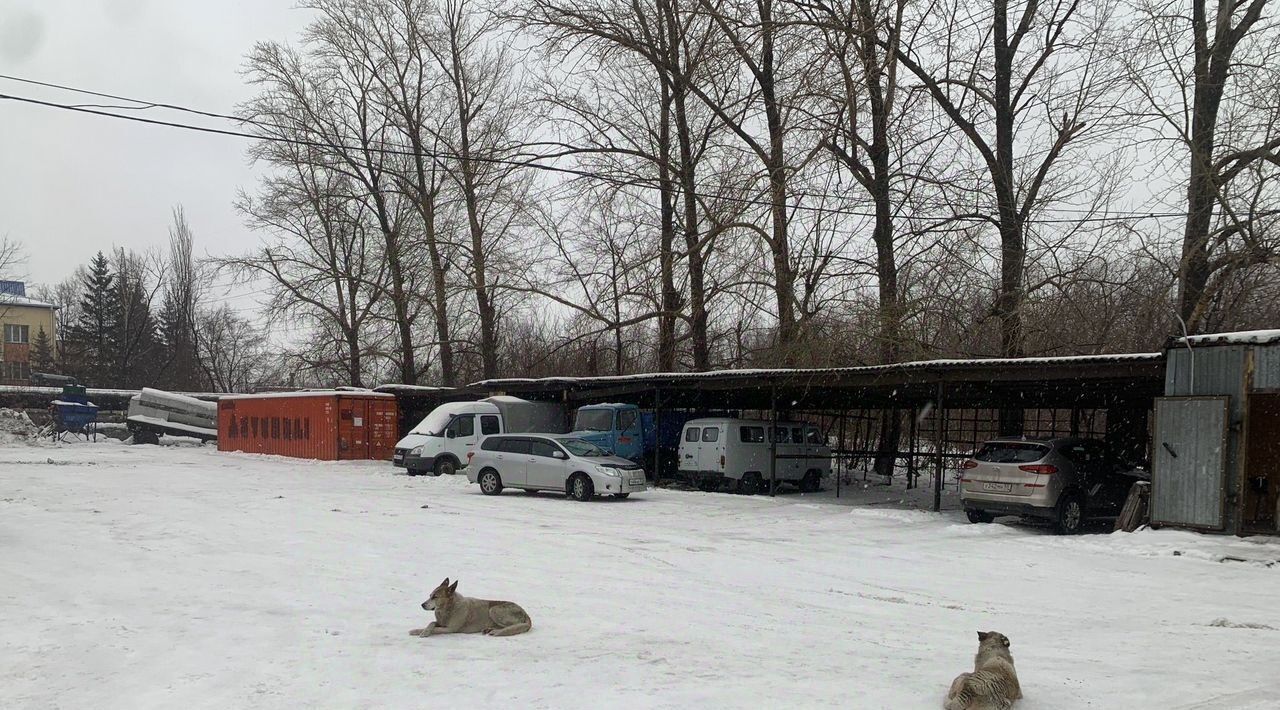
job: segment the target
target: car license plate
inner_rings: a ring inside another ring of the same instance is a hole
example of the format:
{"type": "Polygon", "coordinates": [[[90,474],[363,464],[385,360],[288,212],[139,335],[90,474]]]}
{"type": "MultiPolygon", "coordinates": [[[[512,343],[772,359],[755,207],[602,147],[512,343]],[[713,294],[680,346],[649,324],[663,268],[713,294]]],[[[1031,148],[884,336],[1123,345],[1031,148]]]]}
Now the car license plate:
{"type": "Polygon", "coordinates": [[[642,486],[645,482],[645,478],[633,478],[629,480],[629,484],[633,486],[642,486]]]}
{"type": "Polygon", "coordinates": [[[998,483],[984,482],[981,488],[985,491],[994,492],[1011,492],[1012,488],[1012,483],[998,483]]]}

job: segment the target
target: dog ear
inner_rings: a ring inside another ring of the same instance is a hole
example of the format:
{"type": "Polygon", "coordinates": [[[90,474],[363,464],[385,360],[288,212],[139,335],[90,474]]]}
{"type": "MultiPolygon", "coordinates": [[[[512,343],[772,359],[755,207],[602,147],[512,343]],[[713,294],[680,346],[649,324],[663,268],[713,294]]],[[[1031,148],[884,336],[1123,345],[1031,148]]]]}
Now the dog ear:
{"type": "Polygon", "coordinates": [[[455,580],[449,587],[448,590],[450,594],[452,594],[456,592],[456,586],[457,588],[458,581],[455,580]]]}
{"type": "Polygon", "coordinates": [[[440,584],[438,588],[446,588],[450,585],[450,580],[447,576],[441,584],[440,584]]]}
{"type": "Polygon", "coordinates": [[[991,635],[987,632],[978,631],[977,634],[980,642],[986,641],[989,637],[991,635]]]}

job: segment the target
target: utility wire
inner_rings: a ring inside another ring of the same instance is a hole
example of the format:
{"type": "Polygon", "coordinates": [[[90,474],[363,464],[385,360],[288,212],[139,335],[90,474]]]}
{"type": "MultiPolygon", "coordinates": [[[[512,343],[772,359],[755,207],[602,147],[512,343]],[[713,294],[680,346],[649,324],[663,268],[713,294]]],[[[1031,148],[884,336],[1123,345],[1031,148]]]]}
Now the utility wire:
{"type": "MultiPolygon", "coordinates": [[[[342,149],[405,157],[422,157],[434,160],[463,160],[463,156],[443,151],[415,151],[402,148],[351,146],[316,140],[262,134],[114,113],[99,107],[53,102],[22,96],[0,93],[0,99],[132,122],[273,143],[288,144],[327,150],[342,149]]],[[[135,104],[138,110],[159,108],[268,128],[291,130],[291,128],[246,118],[206,111],[160,102],[153,102],[79,88],[8,75],[0,75],[2,79],[135,104]]],[[[563,174],[609,183],[617,187],[636,187],[659,190],[663,188],[650,179],[624,180],[598,172],[535,162],[540,159],[516,160],[472,155],[468,161],[563,174]]],[[[1187,212],[1110,212],[1105,216],[1091,216],[1069,219],[1037,219],[1036,223],[1071,224],[1135,221],[1147,219],[1186,218],[1187,212]]],[[[825,214],[874,218],[874,212],[793,203],[789,209],[825,214]]],[[[758,207],[773,207],[770,201],[694,192],[699,197],[758,207]]],[[[937,215],[929,219],[988,223],[989,218],[973,215],[937,215]]],[[[810,192],[805,195],[833,199],[838,196],[810,192]]],[[[1044,211],[1071,212],[1062,209],[1044,211]]],[[[1083,214],[1094,214],[1086,209],[1083,214]]]]}

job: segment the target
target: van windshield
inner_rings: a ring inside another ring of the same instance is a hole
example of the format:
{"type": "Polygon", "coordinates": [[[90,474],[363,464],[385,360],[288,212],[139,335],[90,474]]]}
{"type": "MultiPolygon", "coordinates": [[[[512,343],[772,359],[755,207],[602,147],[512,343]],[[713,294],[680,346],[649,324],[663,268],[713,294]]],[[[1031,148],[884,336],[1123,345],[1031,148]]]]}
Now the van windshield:
{"type": "Polygon", "coordinates": [[[1048,453],[1049,447],[1041,444],[1016,442],[990,442],[983,445],[974,457],[978,461],[997,463],[1028,463],[1040,460],[1048,453]]]}
{"type": "Polygon", "coordinates": [[[410,433],[431,436],[442,436],[444,431],[454,416],[454,412],[442,409],[436,409],[420,422],[410,433]]]}
{"type": "Polygon", "coordinates": [[[607,451],[585,440],[574,438],[567,438],[565,439],[556,439],[560,444],[572,454],[576,456],[587,457],[605,457],[610,455],[607,451]]]}
{"type": "Polygon", "coordinates": [[[577,413],[574,427],[574,431],[611,431],[613,427],[613,411],[609,409],[579,409],[577,413]]]}

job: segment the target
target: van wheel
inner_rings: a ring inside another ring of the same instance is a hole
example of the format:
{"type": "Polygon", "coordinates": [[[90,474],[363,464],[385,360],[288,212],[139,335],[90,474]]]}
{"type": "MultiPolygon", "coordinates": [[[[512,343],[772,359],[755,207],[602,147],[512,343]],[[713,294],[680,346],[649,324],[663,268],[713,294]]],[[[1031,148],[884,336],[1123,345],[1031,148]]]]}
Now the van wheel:
{"type": "Polygon", "coordinates": [[[436,460],[433,470],[433,475],[437,476],[446,475],[454,475],[457,469],[456,465],[452,459],[447,457],[436,460]]]}
{"type": "Polygon", "coordinates": [[[761,482],[758,474],[746,474],[737,482],[736,492],[741,495],[756,495],[760,490],[760,486],[761,482]]]}
{"type": "Polygon", "coordinates": [[[580,473],[571,476],[568,482],[568,490],[570,497],[577,501],[590,501],[594,495],[594,487],[590,477],[580,473]]]}
{"type": "Polygon", "coordinates": [[[981,524],[991,523],[995,518],[992,514],[980,510],[970,509],[966,509],[966,515],[970,523],[981,524]]]}
{"type": "Polygon", "coordinates": [[[1060,534],[1069,535],[1079,533],[1085,520],[1085,504],[1082,496],[1077,493],[1069,493],[1062,496],[1057,507],[1057,516],[1055,522],[1056,531],[1060,534]]]}
{"type": "Polygon", "coordinates": [[[478,481],[482,491],[486,495],[497,495],[502,492],[503,486],[498,472],[492,469],[486,469],[479,474],[478,481]]]}
{"type": "Polygon", "coordinates": [[[821,487],[821,475],[819,471],[815,470],[810,470],[805,473],[799,484],[799,490],[804,493],[814,493],[820,491],[821,487]]]}

